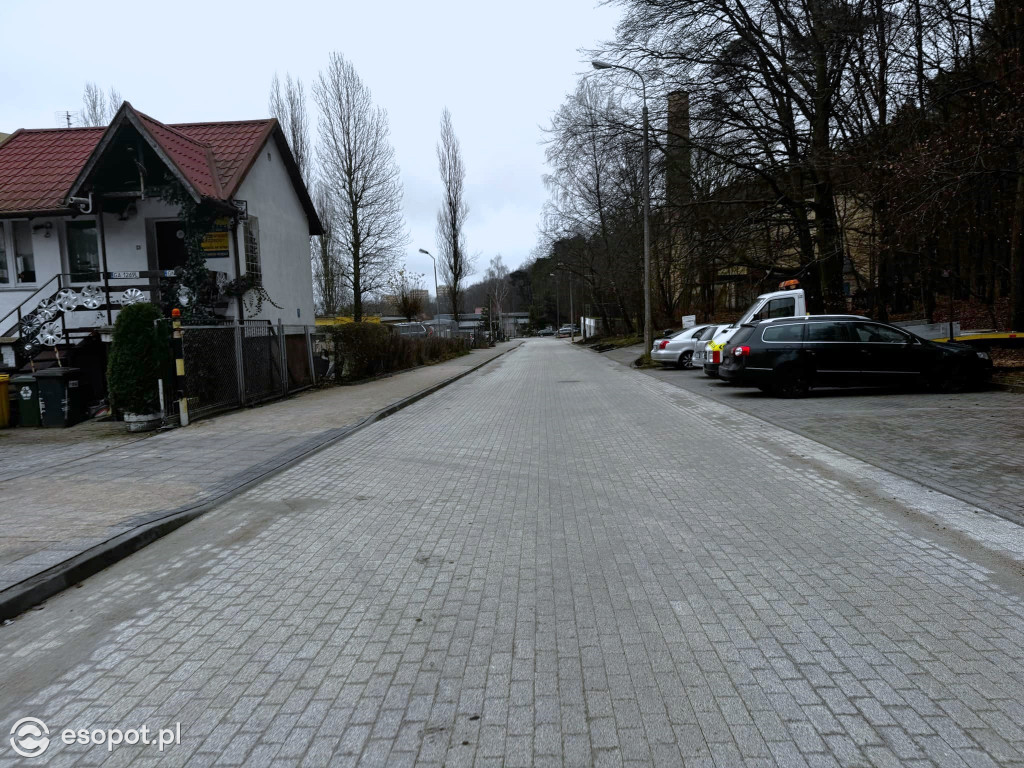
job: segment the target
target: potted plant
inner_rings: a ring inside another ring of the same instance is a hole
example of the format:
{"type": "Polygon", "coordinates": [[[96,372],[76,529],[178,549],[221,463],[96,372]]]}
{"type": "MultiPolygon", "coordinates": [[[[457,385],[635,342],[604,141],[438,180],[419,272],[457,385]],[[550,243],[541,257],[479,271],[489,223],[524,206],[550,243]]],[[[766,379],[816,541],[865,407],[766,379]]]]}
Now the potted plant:
{"type": "Polygon", "coordinates": [[[159,308],[152,303],[137,303],[125,307],[120,311],[114,326],[112,344],[107,369],[108,391],[112,407],[122,413],[129,431],[136,432],[154,429],[160,425],[164,414],[160,410],[158,381],[163,377],[167,369],[169,350],[166,325],[155,322],[163,317],[159,308]]]}

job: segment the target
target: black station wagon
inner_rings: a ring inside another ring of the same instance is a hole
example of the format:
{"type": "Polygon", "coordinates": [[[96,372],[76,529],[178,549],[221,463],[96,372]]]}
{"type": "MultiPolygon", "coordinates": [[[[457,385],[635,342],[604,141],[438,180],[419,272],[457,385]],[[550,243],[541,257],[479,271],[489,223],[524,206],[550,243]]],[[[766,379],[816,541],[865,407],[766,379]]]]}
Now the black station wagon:
{"type": "Polygon", "coordinates": [[[991,374],[992,364],[987,353],[964,344],[931,342],[893,326],[851,314],[778,318],[744,325],[733,335],[723,353],[719,374],[720,378],[735,385],[756,387],[783,397],[801,397],[812,387],[889,386],[927,386],[942,391],[958,391],[982,384],[991,374]]]}

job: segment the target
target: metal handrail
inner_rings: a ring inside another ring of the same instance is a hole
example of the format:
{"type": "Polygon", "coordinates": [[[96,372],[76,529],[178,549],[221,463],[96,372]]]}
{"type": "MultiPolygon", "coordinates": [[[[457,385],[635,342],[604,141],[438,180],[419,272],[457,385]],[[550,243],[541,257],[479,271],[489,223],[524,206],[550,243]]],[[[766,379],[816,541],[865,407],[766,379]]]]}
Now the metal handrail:
{"type": "MultiPolygon", "coordinates": [[[[92,283],[112,279],[126,279],[114,276],[126,274],[121,272],[82,271],[80,272],[56,273],[45,283],[40,286],[17,306],[2,317],[0,317],[0,329],[12,316],[17,315],[18,327],[20,325],[25,305],[39,298],[39,294],[45,291],[53,282],[57,281],[56,291],[60,291],[63,287],[75,284],[92,283]],[[74,279],[83,275],[96,276],[92,279],[86,280],[74,279]]],[[[158,270],[137,270],[126,273],[138,279],[150,279],[157,277],[166,276],[166,272],[158,270]]],[[[145,284],[141,286],[135,285],[121,285],[115,286],[119,291],[132,287],[151,287],[145,284]]],[[[110,290],[104,286],[108,302],[110,290]]]]}
{"type": "Polygon", "coordinates": [[[56,280],[58,283],[57,290],[61,290],[61,280],[63,273],[56,273],[45,283],[37,288],[34,292],[17,306],[0,319],[0,328],[12,315],[17,315],[19,328],[22,316],[21,311],[25,304],[34,299],[41,292],[56,280]]]}

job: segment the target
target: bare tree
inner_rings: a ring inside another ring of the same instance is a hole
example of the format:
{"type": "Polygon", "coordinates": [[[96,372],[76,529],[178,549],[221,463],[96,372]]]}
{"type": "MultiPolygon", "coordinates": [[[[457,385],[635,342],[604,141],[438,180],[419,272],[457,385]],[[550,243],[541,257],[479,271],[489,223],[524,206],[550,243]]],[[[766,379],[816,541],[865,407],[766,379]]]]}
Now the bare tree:
{"type": "Polygon", "coordinates": [[[336,201],[329,188],[323,181],[318,179],[314,183],[312,194],[314,204],[322,223],[322,233],[311,240],[311,254],[313,263],[314,295],[317,314],[331,316],[339,314],[349,298],[345,277],[345,262],[341,254],[336,229],[336,222],[338,214],[336,201]]]}
{"type": "Polygon", "coordinates": [[[81,113],[82,124],[86,126],[97,127],[107,126],[116,113],[122,102],[120,94],[115,88],[111,87],[106,97],[95,82],[86,82],[83,94],[83,102],[84,108],[81,113]]]}
{"type": "Polygon", "coordinates": [[[504,311],[510,288],[508,277],[509,269],[503,262],[503,257],[499,254],[491,259],[486,275],[489,285],[489,291],[494,299],[495,309],[499,314],[504,311]]]}
{"type": "Polygon", "coordinates": [[[300,172],[305,182],[309,185],[311,172],[311,145],[304,87],[300,79],[293,80],[287,72],[283,90],[276,72],[271,85],[269,108],[271,115],[277,119],[281,126],[300,172]]]}
{"type": "Polygon", "coordinates": [[[455,133],[450,112],[446,107],[441,116],[441,136],[437,148],[439,170],[444,190],[444,197],[437,215],[436,235],[442,276],[446,284],[454,318],[458,323],[460,310],[460,304],[465,287],[465,280],[472,272],[472,259],[466,249],[464,228],[469,209],[465,199],[465,171],[458,139],[455,133]]]}
{"type": "Polygon", "coordinates": [[[123,102],[123,100],[120,93],[113,86],[109,89],[108,93],[106,109],[105,122],[107,125],[111,121],[123,102]]]}
{"type": "Polygon", "coordinates": [[[412,321],[423,311],[424,301],[423,274],[411,272],[401,267],[389,279],[391,298],[399,314],[408,321],[412,321]]]}
{"type": "Polygon", "coordinates": [[[319,127],[320,143],[318,152],[323,176],[337,204],[337,239],[345,264],[343,277],[353,296],[353,317],[358,322],[363,318],[363,297],[383,288],[408,240],[402,213],[402,190],[399,170],[390,140],[386,111],[374,105],[371,94],[351,63],[338,53],[333,53],[326,71],[321,72],[313,88],[314,98],[320,109],[319,127]]]}

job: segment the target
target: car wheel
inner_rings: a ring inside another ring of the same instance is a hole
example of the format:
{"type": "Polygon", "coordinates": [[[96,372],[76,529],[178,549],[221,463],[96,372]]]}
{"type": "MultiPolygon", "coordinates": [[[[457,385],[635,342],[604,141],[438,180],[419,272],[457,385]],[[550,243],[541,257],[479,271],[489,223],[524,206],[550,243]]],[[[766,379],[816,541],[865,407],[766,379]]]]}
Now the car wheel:
{"type": "Polygon", "coordinates": [[[802,369],[795,367],[788,367],[777,372],[772,387],[773,392],[779,397],[786,398],[800,398],[806,396],[810,388],[808,376],[802,369]]]}
{"type": "Polygon", "coordinates": [[[691,349],[683,352],[677,362],[676,367],[680,369],[688,369],[692,367],[691,362],[693,353],[691,349]]]}

